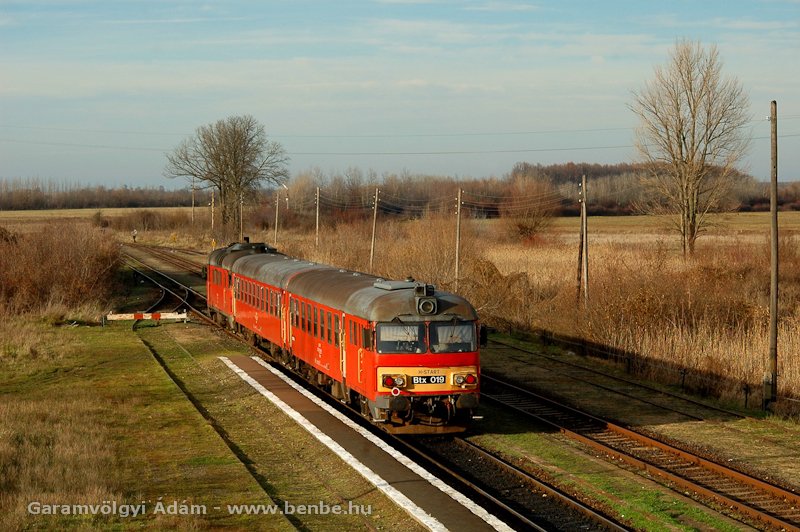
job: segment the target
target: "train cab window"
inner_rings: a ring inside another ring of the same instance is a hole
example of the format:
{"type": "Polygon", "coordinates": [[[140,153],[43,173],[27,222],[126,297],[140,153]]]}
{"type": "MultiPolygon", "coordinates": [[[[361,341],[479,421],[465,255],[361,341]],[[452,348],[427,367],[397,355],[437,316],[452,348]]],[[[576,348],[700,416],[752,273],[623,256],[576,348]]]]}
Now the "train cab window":
{"type": "Polygon", "coordinates": [[[472,322],[432,322],[429,327],[430,343],[431,352],[436,353],[451,353],[473,351],[477,349],[475,329],[475,324],[472,322]]]}
{"type": "Polygon", "coordinates": [[[377,349],[378,353],[422,353],[427,352],[427,346],[425,336],[425,324],[407,324],[381,323],[376,326],[377,342],[377,349]]]}

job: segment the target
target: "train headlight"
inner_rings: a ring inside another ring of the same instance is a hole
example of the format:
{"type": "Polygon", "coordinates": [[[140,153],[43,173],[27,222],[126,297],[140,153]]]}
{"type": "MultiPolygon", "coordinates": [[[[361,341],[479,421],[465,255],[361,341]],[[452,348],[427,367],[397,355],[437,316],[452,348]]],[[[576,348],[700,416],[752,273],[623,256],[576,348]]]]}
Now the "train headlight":
{"type": "Polygon", "coordinates": [[[406,376],[401,374],[385,374],[381,376],[381,382],[384,387],[389,388],[403,388],[406,386],[407,382],[406,376]]]}

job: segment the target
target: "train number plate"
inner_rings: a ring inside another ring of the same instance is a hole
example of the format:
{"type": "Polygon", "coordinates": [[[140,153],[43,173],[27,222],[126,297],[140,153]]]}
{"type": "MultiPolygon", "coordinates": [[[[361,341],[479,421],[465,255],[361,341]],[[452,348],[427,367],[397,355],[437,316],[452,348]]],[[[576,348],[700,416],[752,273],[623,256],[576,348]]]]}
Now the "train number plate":
{"type": "Polygon", "coordinates": [[[444,384],[446,381],[446,377],[443,375],[435,375],[431,376],[412,376],[412,384],[444,384]]]}

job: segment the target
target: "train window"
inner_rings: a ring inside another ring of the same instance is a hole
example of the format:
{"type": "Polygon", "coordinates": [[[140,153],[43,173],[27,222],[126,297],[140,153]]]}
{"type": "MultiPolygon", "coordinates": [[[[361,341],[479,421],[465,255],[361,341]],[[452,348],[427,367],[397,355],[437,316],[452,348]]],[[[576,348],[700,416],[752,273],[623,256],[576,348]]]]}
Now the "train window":
{"type": "Polygon", "coordinates": [[[340,334],[339,324],[340,324],[338,315],[334,315],[334,345],[339,346],[340,344],[339,340],[340,334]]]}
{"type": "Polygon", "coordinates": [[[324,341],[326,336],[325,315],[325,311],[320,309],[319,313],[320,321],[319,337],[324,341]]]}
{"type": "Polygon", "coordinates": [[[470,351],[475,351],[477,347],[476,343],[475,326],[473,322],[453,322],[437,323],[435,322],[430,324],[429,332],[430,336],[430,348],[432,353],[450,353],[470,351]]]}
{"type": "Polygon", "coordinates": [[[425,339],[425,325],[421,323],[417,324],[405,324],[381,323],[376,326],[377,344],[377,349],[378,353],[422,353],[427,352],[427,345],[425,339]]]}
{"type": "Polygon", "coordinates": [[[310,334],[312,331],[312,309],[311,304],[307,303],[306,304],[306,332],[310,334]]]}
{"type": "Polygon", "coordinates": [[[313,309],[313,336],[318,337],[319,328],[318,325],[318,310],[315,306],[313,309]]]}
{"type": "Polygon", "coordinates": [[[275,316],[280,317],[282,313],[281,310],[281,294],[278,292],[276,292],[276,309],[275,316]]]}
{"type": "Polygon", "coordinates": [[[305,303],[301,302],[300,301],[301,317],[301,321],[300,326],[301,330],[306,330],[306,310],[305,303]]]}
{"type": "Polygon", "coordinates": [[[326,312],[327,322],[327,343],[331,344],[332,342],[332,335],[331,331],[332,325],[332,316],[330,312],[326,312]]]}

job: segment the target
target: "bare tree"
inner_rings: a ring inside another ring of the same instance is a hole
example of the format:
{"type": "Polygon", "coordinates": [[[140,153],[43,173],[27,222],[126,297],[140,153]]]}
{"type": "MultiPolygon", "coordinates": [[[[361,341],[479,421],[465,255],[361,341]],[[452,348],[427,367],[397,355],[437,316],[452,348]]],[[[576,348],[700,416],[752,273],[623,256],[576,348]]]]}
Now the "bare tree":
{"type": "Polygon", "coordinates": [[[219,192],[223,224],[227,226],[232,223],[238,225],[240,211],[237,207],[240,200],[250,197],[262,182],[281,184],[288,179],[287,165],[289,157],[280,143],[268,140],[263,126],[251,115],[230,117],[198,128],[194,136],[183,141],[172,153],[167,155],[167,163],[164,173],[168,178],[182,177],[199,182],[200,188],[216,188],[219,192]]]}
{"type": "Polygon", "coordinates": [[[511,178],[510,187],[511,197],[500,208],[500,213],[506,221],[506,226],[511,234],[526,240],[531,239],[548,227],[552,220],[553,215],[562,198],[549,179],[537,171],[532,174],[517,173],[511,178]]]}
{"type": "Polygon", "coordinates": [[[737,78],[721,76],[722,63],[715,45],[705,50],[698,41],[677,41],[667,66],[655,68],[655,78],[634,94],[634,99],[630,107],[640,119],[636,145],[650,175],[649,182],[657,192],[655,201],[649,204],[650,212],[670,214],[675,217],[675,225],[681,236],[684,255],[694,253],[696,239],[707,224],[707,215],[717,209],[731,186],[736,164],[743,156],[749,144],[744,128],[750,118],[748,114],[749,100],[737,78]]]}

